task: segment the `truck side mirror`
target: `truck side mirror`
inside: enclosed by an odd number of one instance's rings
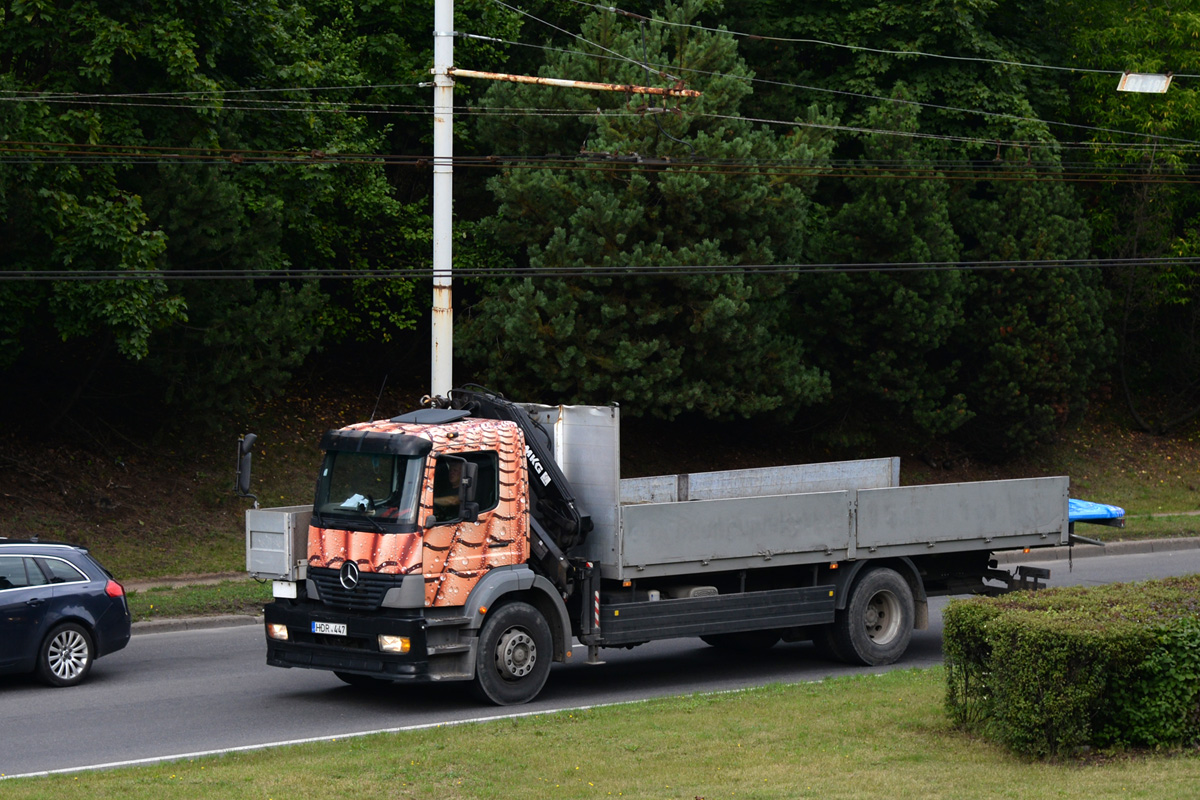
[[[479,505],[476,501],[479,467],[477,463],[466,461],[463,464],[463,470],[460,485],[460,516],[463,522],[477,522],[479,514]]]
[[[475,501],[478,480],[479,464],[464,460],[463,471],[460,483],[460,495],[464,503]]]
[[[255,434],[251,433],[239,438],[235,480],[235,490],[239,496],[253,498],[257,509],[257,498],[250,493],[251,481],[252,448],[257,438]]]

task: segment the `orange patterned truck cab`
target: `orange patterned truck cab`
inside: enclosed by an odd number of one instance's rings
[[[403,486],[394,487],[386,480],[380,492],[395,497],[391,506],[385,499],[354,492],[363,498],[363,507],[347,509],[354,514],[373,513],[374,526],[364,531],[362,523],[347,531],[318,513],[308,531],[308,567],[341,570],[346,561],[352,562],[360,574],[422,576],[425,607],[461,606],[480,579],[496,567],[524,564],[529,554],[527,473],[522,433],[514,422],[470,418],[444,425],[385,422],[360,423],[343,428],[340,432],[410,437],[427,441],[431,447],[422,465],[408,465],[419,469],[418,476],[408,476],[416,491],[404,497]],[[439,525],[439,467],[448,472],[446,456],[457,456],[479,466],[476,490],[478,517],[472,521],[450,519]]]
[[[552,663],[572,656],[572,630],[567,604],[571,566],[561,548],[580,540],[584,518],[569,495],[567,481],[553,464],[543,429],[515,407],[479,404],[479,393],[466,393],[464,405],[436,404],[388,420],[354,424],[325,433],[320,446],[324,453],[311,512],[294,507],[262,524],[284,523],[287,534],[261,540],[248,532],[248,552],[273,557],[272,542],[287,541],[282,560],[287,580],[275,582],[275,600],[264,608],[268,665],[328,670],[351,685],[374,687],[402,681],[472,681],[472,692],[499,705],[526,702],[541,690]],[[239,470],[250,466],[239,443]]]

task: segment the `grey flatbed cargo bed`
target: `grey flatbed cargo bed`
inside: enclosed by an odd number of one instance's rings
[[[579,495],[580,505],[592,516],[595,527],[580,554],[599,565],[603,576],[620,580],[870,558],[1062,545],[1069,543],[1068,477],[1057,477],[900,487],[898,459],[877,459],[619,480],[619,416],[615,407],[531,406],[530,410],[551,432],[556,458]]]

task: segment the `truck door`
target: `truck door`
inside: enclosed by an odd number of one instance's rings
[[[474,452],[459,452],[432,459],[427,502],[431,509],[425,539],[423,568],[426,584],[426,604],[430,606],[453,606],[462,604],[481,577],[496,566],[523,563],[527,554],[525,510],[510,479],[506,481],[502,453],[493,449]],[[464,464],[474,465],[476,473],[471,507],[464,508],[461,482]]]

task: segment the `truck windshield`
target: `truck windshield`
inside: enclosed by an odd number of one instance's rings
[[[376,528],[386,525],[413,525],[416,521],[420,482],[423,470],[424,458],[388,454],[358,453],[330,451],[326,455],[317,488],[314,510],[321,519],[360,520]]]

